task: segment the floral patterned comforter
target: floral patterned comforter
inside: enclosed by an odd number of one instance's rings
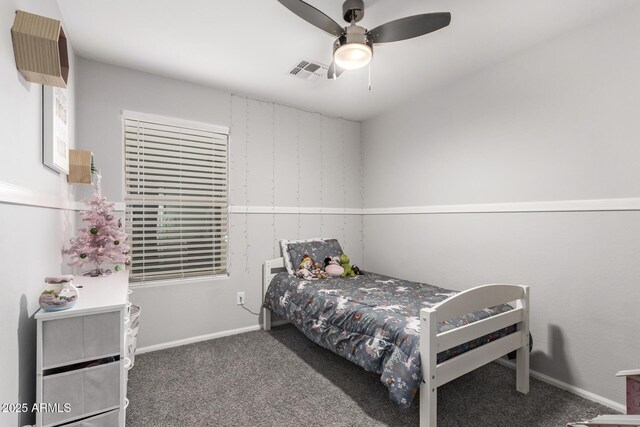
[[[265,296],[264,307],[289,320],[311,340],[371,372],[381,373],[381,381],[388,387],[390,398],[403,409],[408,408],[419,388],[422,377],[419,353],[419,335],[420,331],[419,312],[422,307],[430,307],[458,293],[426,284],[407,281],[371,273],[351,278],[331,278],[324,280],[304,280],[282,271],[274,277]],[[507,304],[458,317],[438,325],[439,333],[512,309]],[[440,353],[436,356],[438,363],[515,331],[515,325]]]

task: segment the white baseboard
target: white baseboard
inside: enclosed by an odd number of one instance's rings
[[[224,331],[177,340],[139,348],[135,352],[136,355],[184,345],[234,335],[259,330],[261,329],[261,325],[254,325],[246,327]],[[272,326],[279,326],[290,323],[288,320],[280,320],[272,322]]]
[[[246,327],[224,331],[203,335],[168,342],[137,348],[135,353],[136,355],[155,351],[199,342],[238,334],[248,332],[259,330],[261,329],[260,325],[254,325]]]
[[[588,391],[538,372],[534,370],[530,370],[530,376],[551,385],[579,396],[586,399],[603,405],[622,413],[626,413],[626,405],[622,404]],[[497,359],[496,362],[504,366],[514,369],[516,367],[515,363],[504,359]]]

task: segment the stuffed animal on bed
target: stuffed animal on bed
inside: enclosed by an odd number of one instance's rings
[[[298,269],[296,272],[296,276],[300,278],[307,279],[312,279],[313,277],[312,271],[313,267],[313,261],[306,253],[303,257],[302,261],[299,265]]]
[[[339,277],[343,275],[344,270],[339,264],[339,258],[335,257],[331,258],[327,257],[325,260],[325,267],[324,271],[331,277]]]
[[[352,269],[350,265],[350,261],[349,257],[345,254],[343,253],[340,257],[340,263],[345,272],[342,273],[342,277],[355,277],[356,275],[354,271]]]
[[[313,261],[310,256],[309,256],[305,254],[298,268],[299,270],[306,269],[310,271],[312,270],[314,265]]]
[[[309,256],[305,254],[302,261],[299,265],[299,267],[296,273],[296,276],[307,280],[318,279],[325,279],[329,277],[321,268],[317,268],[317,266]],[[322,267],[321,263],[317,263]]]
[[[326,279],[329,277],[327,273],[322,269],[314,268],[314,270],[312,270],[312,275],[313,275],[315,279]]]

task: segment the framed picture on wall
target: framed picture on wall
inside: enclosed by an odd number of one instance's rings
[[[69,168],[68,118],[69,120],[67,90],[62,88],[43,85],[43,161],[44,165],[59,173],[68,174]]]

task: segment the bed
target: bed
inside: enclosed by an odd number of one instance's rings
[[[270,330],[272,311],[291,322],[314,342],[344,357],[368,371],[381,373],[381,380],[389,390],[389,396],[401,409],[409,407],[418,389],[420,393],[420,427],[436,427],[437,413],[437,387],[511,352],[516,351],[516,389],[523,394],[529,392],[529,290],[526,286],[502,284],[485,285],[459,292],[371,273],[351,278],[330,278],[322,280],[304,280],[284,271],[285,263],[283,257],[266,261],[263,266],[263,329]]]

